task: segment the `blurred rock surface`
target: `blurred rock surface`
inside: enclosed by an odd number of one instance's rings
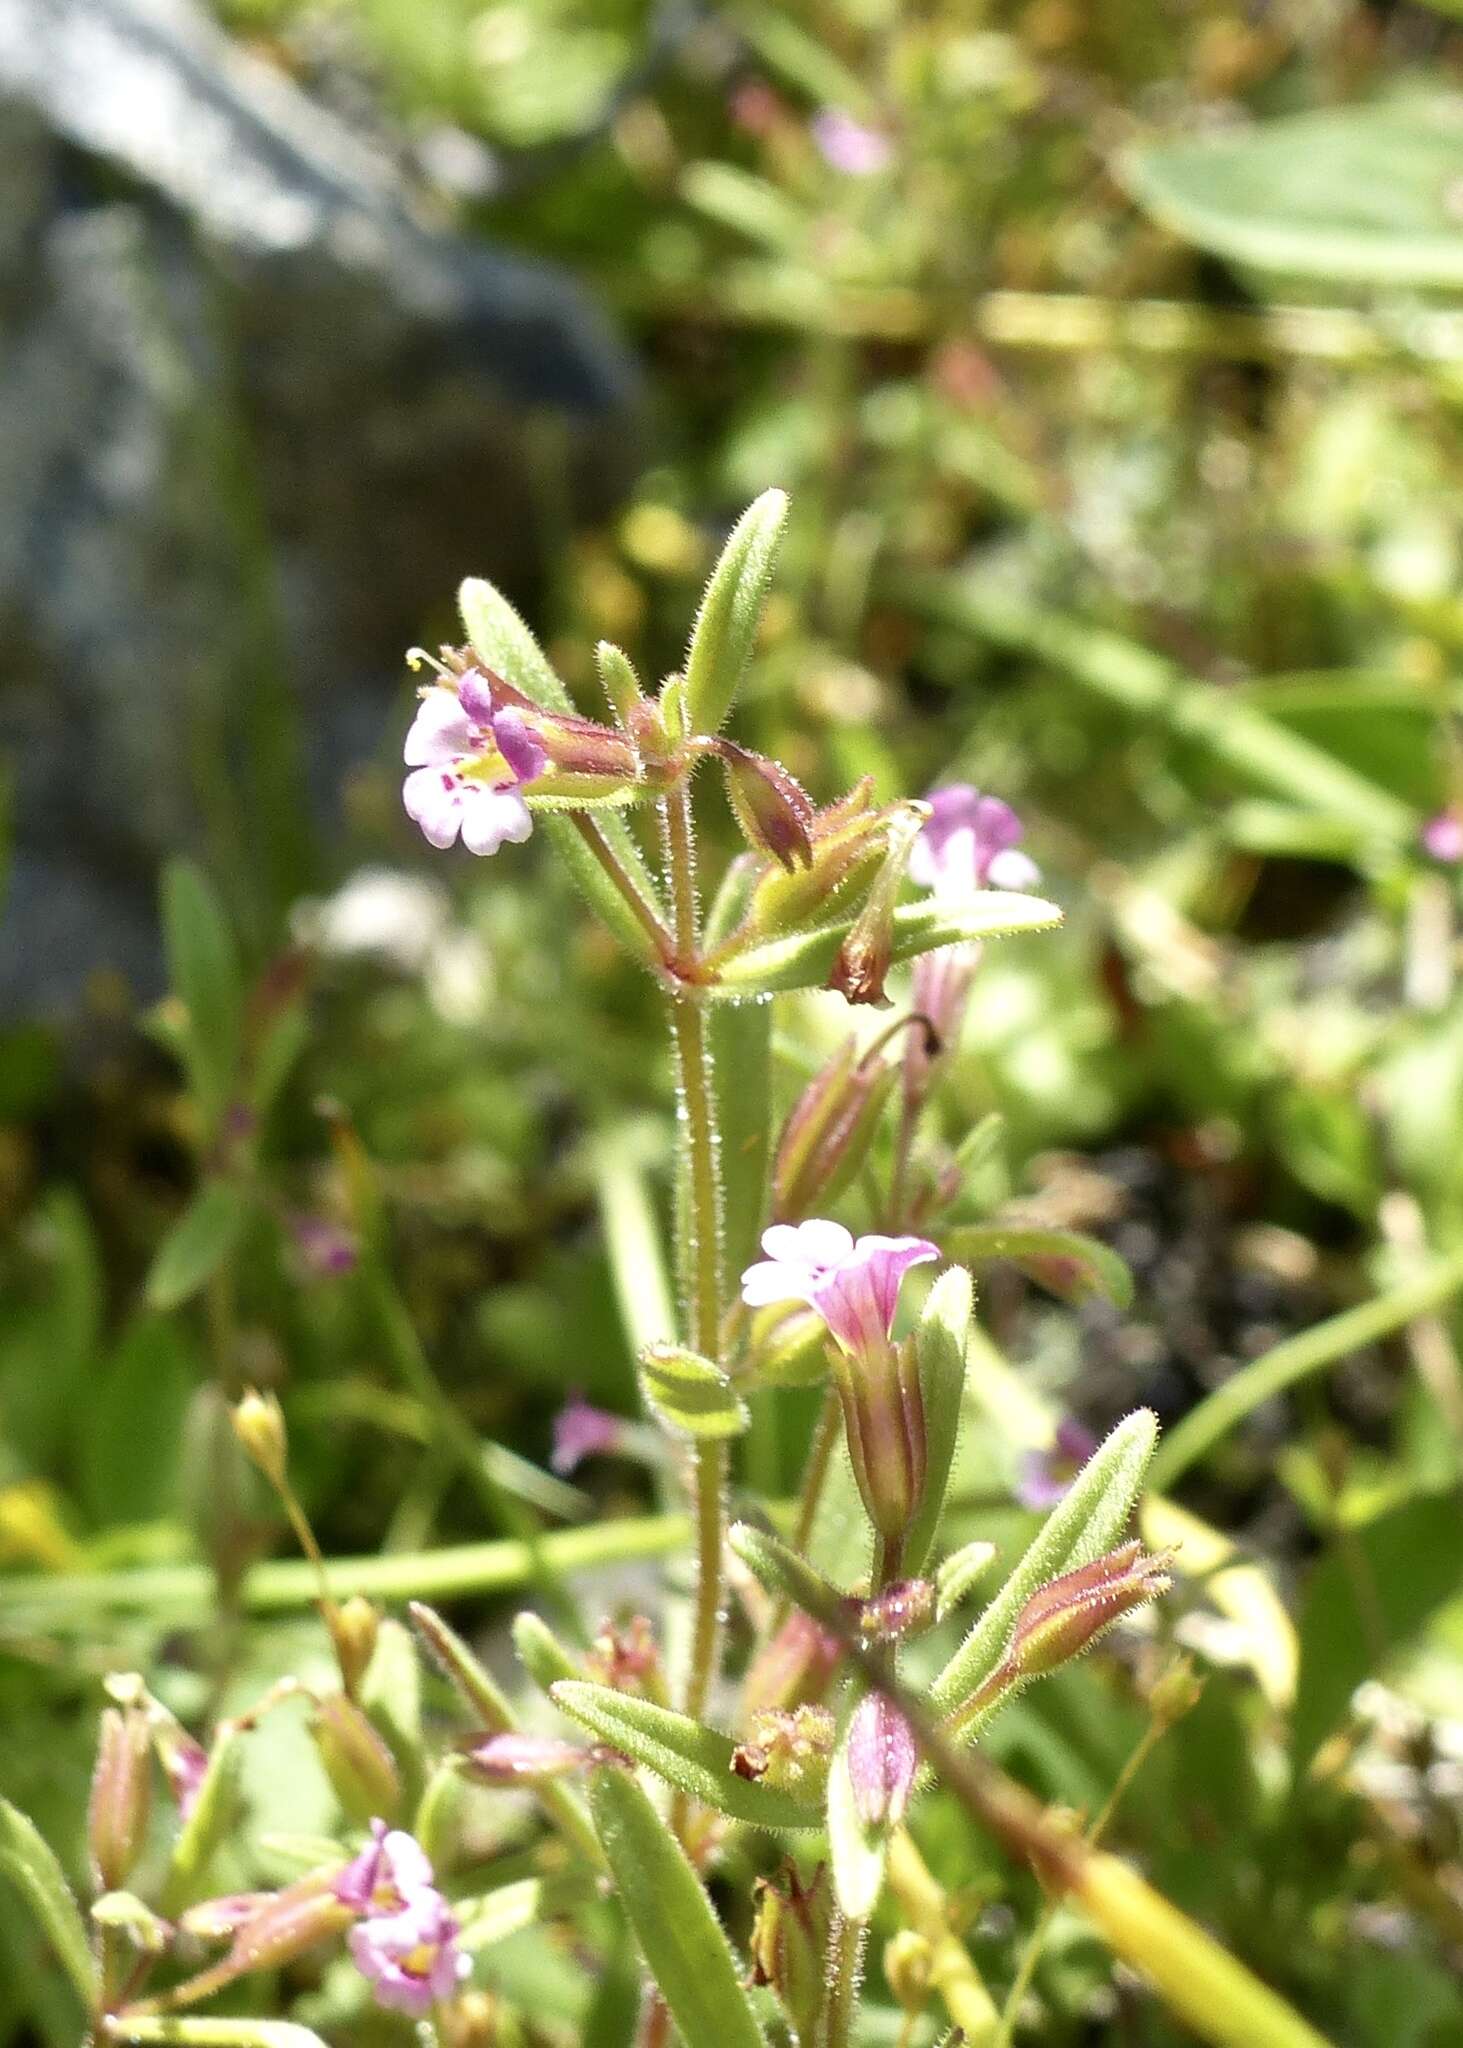
[[[14,850],[0,959],[0,1010],[31,1012],[69,1003],[92,968],[118,966],[146,991],[157,972],[151,901],[157,857],[184,844],[259,864],[286,886],[294,827],[284,705],[297,704],[314,816],[328,818],[345,771],[381,743],[404,644],[439,619],[458,575],[472,569],[522,589],[556,541],[545,506],[592,514],[613,501],[633,460],[637,379],[627,354],[573,283],[550,268],[438,229],[420,216],[396,168],[280,74],[233,44],[187,0],[0,0],[0,748],[12,761]]]

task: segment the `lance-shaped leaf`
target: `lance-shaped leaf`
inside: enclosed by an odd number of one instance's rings
[[[684,702],[691,731],[713,735],[727,718],[751,655],[788,511],[787,494],[776,489],[764,492],[743,515],[734,528],[713,571],[692,631],[685,668]]]
[[[942,946],[1052,928],[1061,922],[1062,911],[1049,901],[1013,892],[983,889],[955,907],[932,902],[900,906],[893,915],[890,960],[894,964]],[[725,999],[824,986],[854,921],[850,919],[763,942],[728,958],[707,994]]]
[[[516,1653],[526,1672],[543,1691],[547,1692],[560,1680],[578,1680],[582,1674],[580,1666],[539,1615],[531,1610],[524,1610],[514,1618],[511,1631]]]
[[[901,1556],[901,1572],[916,1576],[926,1565],[935,1544],[957,1437],[965,1375],[966,1350],[973,1307],[973,1282],[963,1267],[953,1267],[941,1274],[931,1289],[920,1318],[915,1341],[924,1416],[926,1475],[922,1494],[909,1526]]]
[[[240,1810],[239,1781],[243,1755],[242,1737],[236,1730],[225,1727],[217,1734],[195,1800],[175,1840],[162,1893],[161,1909],[171,1919],[206,1895],[211,1861],[234,1829]]]
[[[485,1730],[495,1733],[509,1731],[517,1727],[517,1719],[510,1701],[464,1641],[436,1611],[424,1603],[412,1601],[408,1607],[409,1619],[433,1662],[457,1690]]]
[[[174,2048],[327,2048],[321,2036],[309,2028],[294,2022],[248,2018],[177,2016],[136,2016],[118,2015],[106,2021],[106,2038],[112,2042],[137,2044],[137,2048],[166,2048],[169,2043]]]
[[[736,1393],[727,1374],[720,1367],[696,1353],[671,1345],[650,1345],[641,1354],[639,1368],[641,1390],[648,1407],[662,1425],[676,1435],[696,1441],[720,1440],[738,1436],[746,1430],[750,1418],[745,1404]]]
[[[1047,1519],[994,1601],[989,1605],[936,1680],[929,1696],[932,1710],[944,1716],[965,1701],[999,1665],[1020,1609],[1039,1586],[1060,1574],[1090,1562],[1111,1549],[1120,1538],[1139,1493],[1157,1438],[1157,1418],[1142,1408],[1120,1422],[1079,1473],[1069,1491]]]
[[[575,708],[565,687],[545,655],[534,634],[509,600],[486,578],[466,578],[459,587],[459,609],[470,644],[483,664],[545,709],[570,714]]]
[[[216,894],[206,876],[191,861],[171,860],[162,874],[161,916],[170,983],[187,1012],[182,1044],[189,1082],[210,1136],[215,1132],[237,1082],[243,1000],[241,972],[233,936]]]
[[[997,1223],[961,1227],[947,1234],[943,1244],[948,1256],[973,1264],[1001,1260],[1017,1264],[1037,1282],[1063,1300],[1078,1303],[1100,1297],[1125,1310],[1132,1303],[1133,1289],[1132,1274],[1124,1261],[1104,1243],[1082,1233],[1022,1224]]]
[[[731,1548],[759,1581],[775,1597],[786,1599],[820,1622],[845,1624],[844,1597],[832,1584],[777,1537],[750,1524],[734,1523],[727,1538]]]
[[[22,1892],[88,2012],[95,2008],[97,1982],[85,1924],[55,1855],[28,1817],[7,1801],[0,1799],[0,1868]]]
[[[616,1897],[624,1908],[652,1978],[688,2048],[766,2048],[743,1984],[742,1973],[708,1898],[679,1844],[631,1773],[611,1768],[598,1772],[590,1793],[591,1810],[613,1877]]]
[[[245,1191],[230,1181],[214,1180],[200,1189],[168,1232],[156,1254],[146,1282],[147,1300],[152,1307],[166,1311],[179,1307],[202,1288],[237,1244],[249,1214],[251,1200]]]
[[[593,1734],[693,1798],[751,1826],[772,1829],[814,1828],[820,1824],[817,1809],[762,1781],[741,1778],[732,1766],[735,1745],[729,1737],[650,1701],[579,1680],[557,1682],[550,1695],[558,1706]]]
[[[974,1539],[942,1560],[936,1574],[936,1618],[941,1621],[960,1604],[969,1590],[988,1570],[996,1555],[994,1543]]]

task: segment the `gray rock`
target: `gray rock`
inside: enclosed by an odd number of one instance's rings
[[[93,966],[115,964],[146,985],[152,975],[151,896],[157,857],[192,842],[244,866],[266,903],[299,881],[287,741],[290,700],[304,707],[305,776],[329,793],[383,730],[404,644],[438,621],[457,576],[470,569],[522,587],[560,536],[545,529],[545,504],[603,511],[632,467],[637,384],[629,358],[575,285],[548,268],[436,230],[420,218],[393,165],[181,0],[0,0],[0,617],[8,656],[0,686],[0,743],[18,768],[10,913],[0,954],[0,1007],[67,1002]]]

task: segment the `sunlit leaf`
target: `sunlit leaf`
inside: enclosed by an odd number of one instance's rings
[[[82,1916],[53,1851],[29,1819],[9,1802],[0,1798],[0,1867],[24,1896],[88,2013],[93,2009],[97,1990],[95,1969]]]
[[[922,903],[902,906],[894,913],[891,958],[896,963],[943,946],[1049,929],[1060,923],[1062,914],[1055,904],[1013,892],[983,890],[956,907]],[[728,958],[708,993],[727,1000],[825,985],[853,919],[762,943]]]
[[[655,1703],[580,1680],[558,1682],[551,1691],[556,1704],[593,1734],[697,1800],[749,1825],[771,1829],[816,1828],[821,1817],[816,1809],[760,1781],[741,1778],[731,1765],[735,1745],[729,1737]]]
[[[750,1423],[747,1409],[722,1368],[693,1352],[672,1345],[655,1345],[642,1352],[638,1375],[646,1404],[664,1427],[679,1436],[699,1441],[721,1440],[741,1435]]]
[[[970,1275],[959,1266],[940,1274],[926,1300],[915,1336],[916,1353],[925,1420],[926,1476],[923,1493],[910,1522],[901,1558],[901,1570],[915,1576],[925,1569],[936,1540],[958,1432],[965,1375],[965,1358],[974,1294]]]
[[[170,1311],[184,1304],[211,1278],[238,1242],[249,1214],[250,1198],[244,1190],[232,1182],[215,1179],[201,1188],[169,1231],[158,1250],[146,1281],[147,1302],[157,1310]]]
[[[789,507],[786,493],[776,489],[764,492],[742,516],[734,528],[711,575],[691,635],[685,668],[685,706],[691,731],[703,734],[715,733],[729,714],[752,652]],[[703,172],[745,179],[728,166],[700,166]]]

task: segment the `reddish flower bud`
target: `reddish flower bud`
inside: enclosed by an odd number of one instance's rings
[[[841,1645],[806,1614],[794,1610],[755,1660],[745,1680],[744,1696],[750,1716],[767,1709],[789,1709],[823,1700],[841,1655]]]
[[[152,1783],[151,1732],[145,1710],[109,1707],[102,1712],[88,1814],[88,1841],[94,1874],[102,1891],[121,1891],[142,1850],[151,1803]]]
[[[779,867],[770,868],[754,886],[743,931],[749,939],[775,935],[827,915],[868,879],[883,851],[892,812],[874,805],[872,779],[866,778],[842,799],[815,813],[810,829],[811,864],[792,873]]]
[[[464,1752],[464,1762],[473,1775],[490,1785],[501,1786],[539,1782],[575,1774],[600,1759],[604,1751],[553,1737],[516,1732],[498,1733],[473,1742]]]
[[[877,1055],[860,1057],[857,1040],[853,1035],[803,1090],[782,1127],[772,1173],[774,1220],[796,1222],[828,1209],[864,1164],[895,1079],[895,1069]]]
[[[869,1644],[899,1641],[921,1632],[933,1623],[936,1613],[936,1588],[931,1581],[924,1579],[906,1579],[895,1582],[869,1598],[851,1600],[848,1604],[854,1624],[863,1640]]]
[[[804,1705],[791,1710],[759,1709],[750,1716],[748,1737],[733,1753],[732,1768],[739,1776],[751,1780],[766,1780],[771,1786],[813,1803],[822,1793],[834,1747],[836,1724],[832,1712],[823,1706]]]
[[[1135,1540],[1089,1564],[1063,1574],[1032,1595],[1017,1617],[1004,1665],[1011,1677],[1028,1678],[1047,1674],[1083,1652],[1118,1619],[1170,1589],[1169,1555],[1151,1555]]]
[[[843,994],[850,1004],[882,1004],[887,1001],[884,984],[892,959],[893,920],[912,851],[923,824],[924,806],[906,805],[899,808],[888,829],[886,853],[864,905],[841,946],[826,986]]]
[[[311,1873],[275,1894],[269,1894],[239,1922],[226,1961],[231,1976],[284,1964],[311,1948],[342,1933],[353,1921],[356,1913],[337,1897],[334,1887],[340,1866],[329,1866]]]
[[[781,764],[722,738],[708,743],[723,764],[729,801],[745,838],[753,849],[771,856],[788,872],[811,867],[813,858],[812,831],[816,817],[814,805],[792,775]]]
[[[906,1812],[918,1765],[918,1754],[913,1734],[906,1719],[880,1694],[870,1692],[857,1705],[849,1731],[847,1763],[855,1811],[865,1826],[896,1826]]]
[[[826,1996],[825,1964],[833,1907],[826,1869],[820,1865],[809,1885],[804,1887],[793,1864],[785,1864],[780,1885],[760,1877],[754,1883],[754,1918],[750,1944],[753,1984],[771,1987],[780,1999],[799,2042],[808,2043],[815,2039]]]
[[[829,1349],[842,1409],[849,1452],[858,1488],[875,1529],[896,1552],[923,1493],[926,1474],[926,1429],[922,1389],[912,1342],[872,1348],[853,1358],[836,1346]]]
[[[383,1739],[361,1709],[341,1692],[323,1699],[311,1721],[310,1730],[330,1782],[348,1816],[360,1822],[377,1815],[394,1816],[401,1804],[401,1785],[394,1760]]]

